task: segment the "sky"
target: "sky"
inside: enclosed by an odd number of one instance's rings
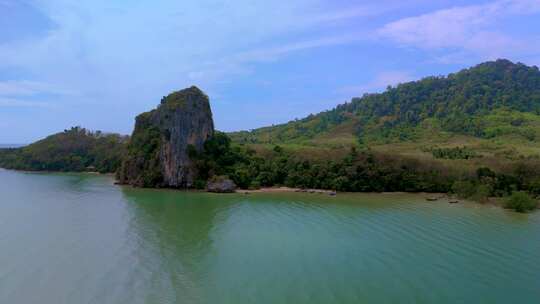
[[[435,75],[445,75],[484,61],[505,58],[531,65],[540,65],[540,0],[453,1],[419,0],[398,1],[292,0],[285,1],[247,0],[0,0],[0,143],[29,143],[73,126],[80,126],[94,130],[131,134],[136,114],[156,108],[162,96],[195,84],[209,95],[217,129],[225,131],[245,130],[281,123],[332,108],[364,93],[382,92],[387,86]]]

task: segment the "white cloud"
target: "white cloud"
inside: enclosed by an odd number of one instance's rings
[[[519,40],[495,28],[496,22],[505,17],[518,15],[533,14],[540,12],[540,0],[500,0],[488,4],[457,7],[440,10],[419,16],[404,18],[387,24],[377,31],[381,37],[395,41],[404,46],[411,46],[423,49],[432,50],[444,49],[454,53],[441,56],[439,61],[446,62],[468,56],[462,52],[472,53],[485,59],[489,59],[507,55],[527,53],[538,51],[538,44],[534,45],[534,50],[532,50],[530,40]]]
[[[32,4],[49,18],[54,27],[37,39],[23,40],[0,45],[0,68],[20,69],[31,75],[39,75],[38,81],[61,83],[63,87],[79,92],[81,99],[68,102],[78,102],[84,98],[93,102],[128,102],[132,103],[149,102],[150,98],[179,87],[197,84],[211,90],[213,84],[226,81],[232,76],[250,74],[253,68],[251,63],[274,60],[292,52],[352,42],[357,38],[335,29],[335,25],[343,21],[379,14],[389,9],[375,6],[357,5],[338,9],[329,7],[328,1],[318,0],[269,1],[263,0],[240,0],[233,3],[209,0],[189,1],[164,0],[159,2],[137,1],[129,5],[106,0],[81,1],[53,0],[35,0]],[[312,37],[315,32],[325,32],[323,36]],[[132,91],[139,91],[138,95],[126,97]],[[322,28],[332,29],[329,31],[318,31]]]
[[[500,11],[504,13],[520,14],[524,14],[535,13],[540,12],[540,1],[536,0],[504,0],[502,1],[498,1],[500,7]]]
[[[247,64],[259,62],[271,62],[290,53],[316,48],[339,45],[347,44],[366,39],[364,38],[367,36],[357,32],[352,34],[345,34],[295,42],[279,46],[274,46],[246,51],[223,58],[217,61],[212,61],[206,62],[204,66],[198,71],[189,73],[190,79],[195,80],[214,80],[222,77],[227,74],[250,74],[252,71]]]
[[[328,46],[346,44],[363,39],[364,36],[357,32],[356,33],[326,37],[287,44],[277,47],[273,47],[262,49],[254,50],[242,53],[236,56],[240,61],[262,61],[271,60],[278,56],[292,52],[321,47]]]
[[[47,83],[25,80],[9,80],[7,81],[0,81],[0,96],[32,96],[42,94],[65,95],[74,95],[74,92],[69,91],[61,88],[57,86]]]
[[[43,102],[39,102],[28,100],[23,100],[16,98],[14,98],[0,97],[0,107],[25,107],[25,108],[29,107],[36,108],[49,108],[50,104]]]
[[[362,17],[365,17],[377,15],[390,11],[400,6],[392,3],[388,3],[384,5],[366,5],[351,7],[341,10],[334,10],[326,11],[322,13],[311,15],[305,15],[306,17],[305,24],[316,24],[325,23],[340,22],[346,20]]]
[[[339,89],[339,93],[346,94],[354,96],[360,96],[366,93],[373,93],[382,91],[389,86],[395,86],[399,84],[415,80],[418,78],[411,73],[407,71],[384,71],[375,75],[375,77],[370,81],[362,85],[353,86],[349,86]]]

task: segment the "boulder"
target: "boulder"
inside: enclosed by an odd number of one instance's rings
[[[207,182],[207,192],[224,193],[232,193],[236,191],[236,185],[233,181],[226,177],[219,176],[211,179]]]

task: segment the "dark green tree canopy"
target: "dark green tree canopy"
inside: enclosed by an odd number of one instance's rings
[[[231,135],[236,142],[255,143],[274,143],[291,142],[304,138],[311,138],[342,124],[351,123],[356,125],[356,134],[361,142],[387,138],[402,140],[411,138],[414,128],[430,118],[445,131],[481,137],[497,136],[487,131],[486,115],[497,109],[516,112],[540,114],[540,72],[537,66],[530,67],[523,64],[501,59],[496,61],[486,62],[447,76],[430,77],[388,88],[383,94],[366,94],[330,110],[282,125],[257,129],[250,132],[238,132]],[[524,122],[519,117],[509,122],[508,126],[517,128]]]

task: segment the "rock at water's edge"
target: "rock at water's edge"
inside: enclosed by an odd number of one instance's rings
[[[224,193],[231,193],[235,192],[236,188],[236,184],[231,180],[225,177],[215,177],[208,181],[207,186],[207,192]]]
[[[214,134],[214,125],[208,96],[195,86],[175,92],[163,98],[157,109],[139,115],[136,119],[135,128],[128,147],[128,152],[117,175],[118,182],[141,187],[168,187],[177,188],[192,187],[197,175],[197,171],[194,161],[190,159],[188,150],[195,150],[192,152],[201,152],[205,141]]]

